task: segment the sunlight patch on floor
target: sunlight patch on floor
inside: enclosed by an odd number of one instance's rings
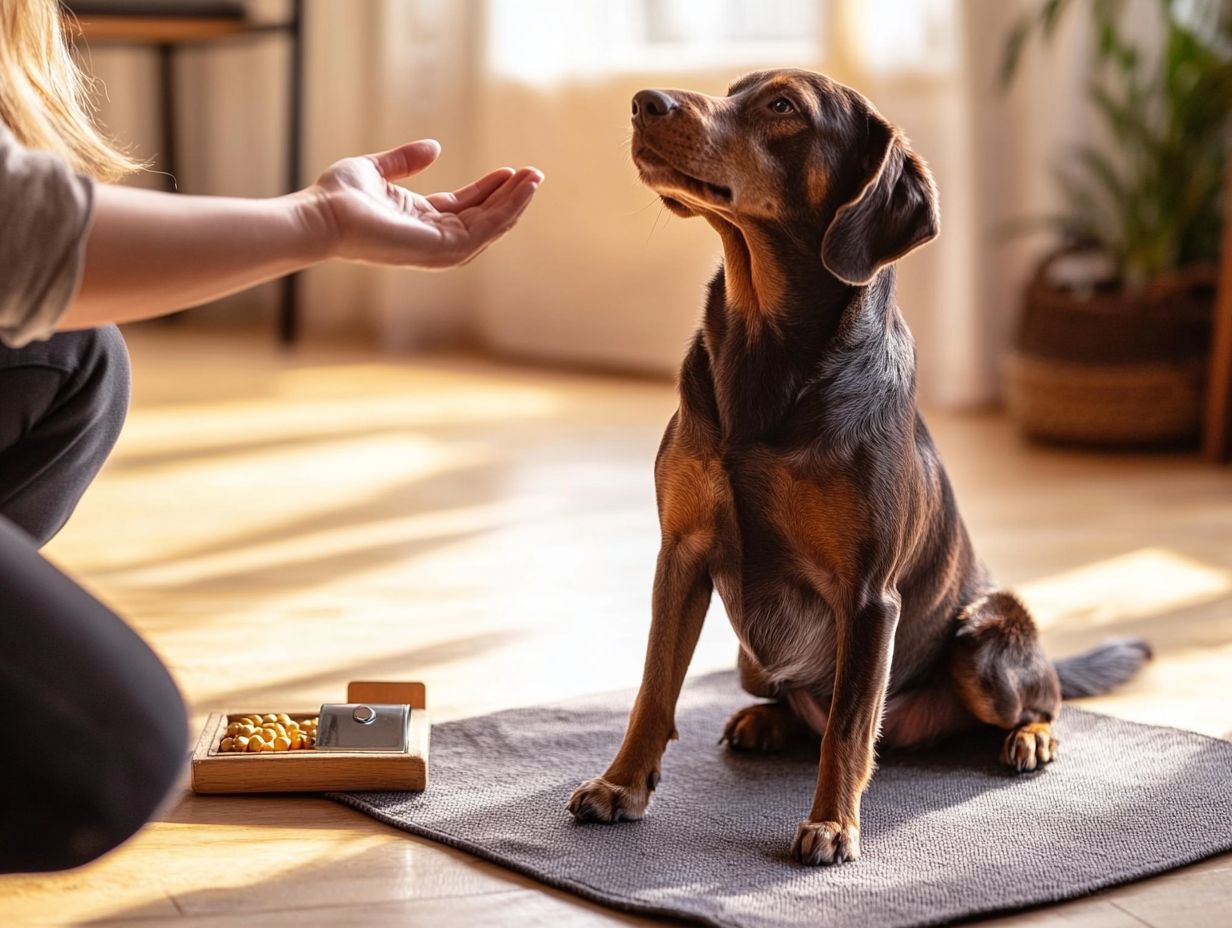
[[[231,547],[215,554],[177,559],[162,565],[118,571],[109,575],[112,582],[150,587],[163,587],[196,582],[238,571],[272,571],[299,561],[354,550],[465,533],[482,532],[527,516],[534,510],[534,500],[520,500],[415,514],[314,532],[305,532],[271,542]]]
[[[127,455],[119,456],[104,482],[91,494],[90,506],[114,513],[124,530],[116,532],[111,544],[73,553],[78,567],[89,571],[118,571],[166,563],[221,547],[238,553],[267,539],[293,538],[297,527],[336,522],[343,528],[356,507],[369,506],[382,493],[395,495],[418,482],[460,469],[481,467],[491,455],[477,445],[443,441],[409,432],[391,435],[353,438],[341,442],[259,446],[251,450],[232,450],[221,456],[193,456],[134,469],[126,466]],[[191,522],[191,533],[167,530]],[[132,499],[141,499],[140,509],[131,506]]]
[[[1149,547],[1021,585],[1016,590],[1033,612],[1040,627],[1047,628],[1061,623],[1080,622],[1090,627],[1164,613],[1220,598],[1232,592],[1232,572],[1207,565],[1164,548]]]
[[[559,397],[546,390],[513,389],[507,393],[487,389],[453,396],[424,395],[422,388],[416,393],[377,394],[364,397],[293,398],[159,407],[147,411],[126,426],[123,449],[130,454],[152,448],[164,451],[170,446],[188,453],[241,440],[259,439],[267,441],[308,436],[326,439],[332,434],[348,434],[363,428],[395,427],[408,429],[435,425],[550,417],[558,407]]]
[[[204,836],[199,825],[155,822],[138,839],[161,849],[169,861],[156,875],[136,869],[123,855],[112,855],[72,873],[78,881],[88,881],[91,888],[89,895],[66,893],[56,874],[38,878],[23,894],[23,904],[45,895],[48,914],[54,916],[55,924],[77,923],[81,919],[103,921],[113,917],[179,917],[197,910],[224,909],[231,912],[278,909],[277,891],[269,888],[305,869],[345,869],[351,860],[365,859],[380,847],[380,869],[386,882],[412,878],[418,862],[410,850],[402,853],[379,836],[356,834],[354,828],[305,827],[291,821],[284,827],[271,826],[266,820],[250,826],[239,817],[234,821],[215,821]],[[210,853],[196,858],[190,871],[173,862],[189,843],[205,847]],[[234,865],[235,854],[242,854],[245,862],[241,868]],[[260,830],[261,842],[253,842],[251,831]]]

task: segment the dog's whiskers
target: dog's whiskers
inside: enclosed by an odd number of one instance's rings
[[[659,212],[656,216],[646,241],[649,242],[656,230],[660,219],[664,214],[664,210],[661,200]]]
[[[655,204],[657,202],[662,205],[661,200],[656,196],[655,196],[644,204],[636,209],[629,211],[626,215],[631,216],[639,214]]]

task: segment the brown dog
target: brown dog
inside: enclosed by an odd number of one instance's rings
[[[720,97],[680,91],[645,90],[633,97],[633,157],[642,178],[678,216],[702,216],[721,237],[725,260],[711,284],[703,322],[682,365],[679,409],[668,425],[655,467],[662,540],[653,595],[653,615],[644,675],[623,743],[606,773],[579,786],[568,805],[577,820],[608,823],[641,817],[659,780],[661,756],[675,734],[674,709],[714,588],[718,589],[741,644],[738,664],[744,689],[764,700],[734,714],[723,735],[732,749],[768,752],[821,732],[819,775],[811,811],[794,836],[793,857],[807,864],[838,863],[859,857],[860,799],[872,773],[877,741],[910,746],[980,722],[1007,730],[1001,759],[1021,771],[1049,763],[1058,751],[1050,726],[1064,697],[1097,693],[1130,677],[1150,654],[1142,641],[1111,642],[1083,656],[1052,664],[1041,651],[1030,614],[1010,593],[1000,590],[974,554],[944,470],[915,404],[915,346],[895,304],[895,260],[939,234],[936,192],[929,172],[902,135],[856,92],[809,71],[776,71],[747,75]]]

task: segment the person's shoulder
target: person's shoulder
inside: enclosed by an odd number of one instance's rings
[[[37,161],[39,155],[51,153],[44,153],[31,150],[21,143],[16,134],[0,119],[0,170],[9,173],[24,167],[33,159]]]
[[[13,134],[4,122],[0,119],[0,159],[4,158],[11,152],[23,150],[23,148],[18,142]]]
[[[11,195],[22,193],[34,194],[44,190],[60,191],[53,199],[60,200],[66,198],[77,203],[80,209],[88,206],[90,182],[86,176],[81,174],[59,152],[29,147],[22,143],[12,129],[0,121],[0,187],[8,187]]]

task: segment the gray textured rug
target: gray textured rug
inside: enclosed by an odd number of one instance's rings
[[[731,755],[715,744],[727,715],[748,702],[729,673],[704,677],[686,687],[678,712],[679,739],[666,753],[662,784],[645,820],[613,826],[574,825],[564,807],[579,781],[602,772],[620,740],[632,696],[611,694],[561,706],[522,709],[435,726],[431,740],[431,785],[424,794],[362,793],[334,797],[391,825],[462,849],[595,901],[635,912],[674,916],[719,926],[917,926],[1056,901],[1158,873],[1232,848],[1232,744],[1187,732],[1129,723],[1067,707],[1057,725],[1062,756],[1042,773],[1015,775],[995,764],[998,737],[976,736],[921,755],[885,756],[863,803],[862,860],[835,868],[806,868],[787,858],[789,844],[812,799],[816,756],[771,759]]]

